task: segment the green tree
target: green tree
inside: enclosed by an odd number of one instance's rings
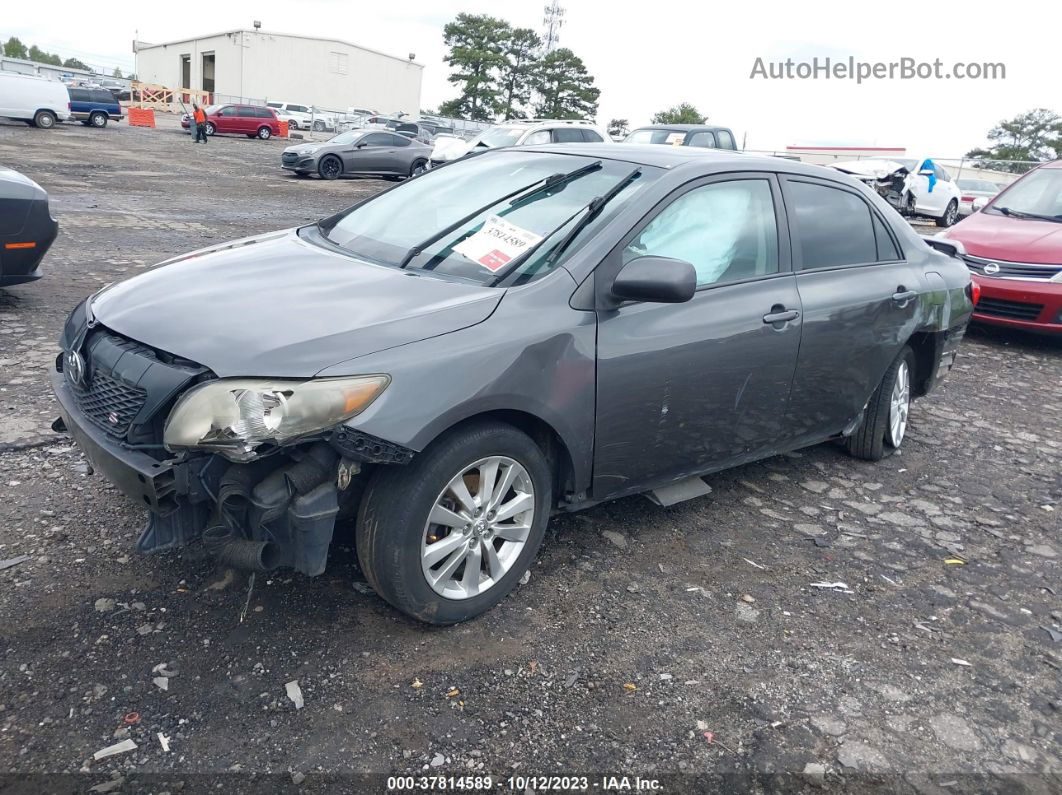
[[[69,58],[62,62],[63,68],[76,69],[90,71],[89,67],[77,58]]]
[[[28,60],[28,52],[26,46],[17,37],[11,36],[3,46],[3,54],[7,57]]]
[[[115,68],[112,74],[112,77],[117,78],[122,78],[123,76],[122,71],[119,67],[115,67]]]
[[[656,113],[651,120],[655,124],[704,124],[707,120],[707,116],[702,114],[691,103],[682,103],[666,110]]]
[[[537,62],[537,54],[541,44],[541,38],[530,28],[511,28],[503,44],[502,54],[505,61],[500,68],[500,76],[501,98],[499,104],[501,119],[509,119],[524,116],[523,109],[531,100],[533,78]]]
[[[594,78],[588,73],[582,60],[568,48],[560,48],[550,52],[538,62],[534,75],[533,86],[540,99],[535,111],[538,116],[547,118],[566,119],[589,118],[596,114],[600,90],[594,86]]]
[[[462,13],[444,27],[444,42],[450,50],[443,60],[454,69],[448,78],[450,82],[461,87],[461,96],[440,106],[440,113],[476,120],[491,120],[499,105],[497,72],[505,65],[504,46],[511,28],[506,21],[490,16]]]
[[[1062,116],[1044,107],[1022,113],[1010,120],[1003,120],[986,135],[993,145],[989,148],[977,148],[969,151],[965,156],[984,161],[990,160],[1013,161],[1043,161],[1062,157]],[[1029,164],[1017,163],[998,163],[991,166],[997,170],[1021,173],[1029,169]]]
[[[610,136],[617,137],[625,136],[629,131],[629,121],[626,119],[613,119],[608,122],[607,131]]]
[[[29,49],[29,60],[39,63],[61,66],[63,65],[62,59],[57,55],[46,52],[40,49],[36,45],[32,45]]]

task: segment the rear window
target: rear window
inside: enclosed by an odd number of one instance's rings
[[[593,130],[583,129],[582,131],[583,139],[587,142],[596,143],[604,140],[600,134]]]
[[[270,119],[274,118],[274,112],[267,108],[255,108],[256,116],[262,118],[266,118]]]
[[[572,128],[560,128],[553,130],[553,140],[557,143],[585,142],[581,130]]]

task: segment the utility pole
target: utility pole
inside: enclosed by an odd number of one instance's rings
[[[556,48],[560,39],[559,32],[564,23],[565,9],[559,4],[558,0],[554,0],[544,7],[543,25],[544,29],[543,42],[543,55],[547,54]]]

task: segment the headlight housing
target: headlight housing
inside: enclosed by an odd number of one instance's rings
[[[368,375],[348,378],[325,378],[302,381],[281,379],[227,378],[209,382],[192,389],[180,398],[166,422],[163,437],[164,445],[171,451],[190,448],[207,450],[218,453],[233,461],[249,461],[257,456],[255,448],[265,443],[282,444],[338,424],[360,413],[385,389],[391,379],[386,375]]]

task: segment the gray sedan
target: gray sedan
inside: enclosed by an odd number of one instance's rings
[[[145,553],[200,541],[225,564],[263,571],[286,565],[310,577],[324,572],[337,519],[354,521],[358,560],[371,587],[399,610],[427,622],[446,625],[481,614],[511,592],[532,565],[551,515],[642,492],[663,506],[706,493],[703,475],[829,440],[841,441],[855,458],[876,461],[896,451],[904,440],[912,400],[930,391],[950,369],[974,306],[971,278],[957,241],[923,239],[875,192],[835,170],[782,160],[682,147],[565,144],[491,150],[454,162],[312,224],[235,241],[180,257],[101,290],[76,308],[66,324],[52,380],[66,427],[101,473],[148,513],[138,547]]]
[[[318,144],[300,144],[286,148],[282,154],[282,167],[304,177],[316,172],[323,179],[333,180],[345,175],[379,175],[397,177],[415,177],[426,169],[431,152],[431,147],[411,138],[388,131],[374,130],[352,130],[335,136],[326,142]]]

